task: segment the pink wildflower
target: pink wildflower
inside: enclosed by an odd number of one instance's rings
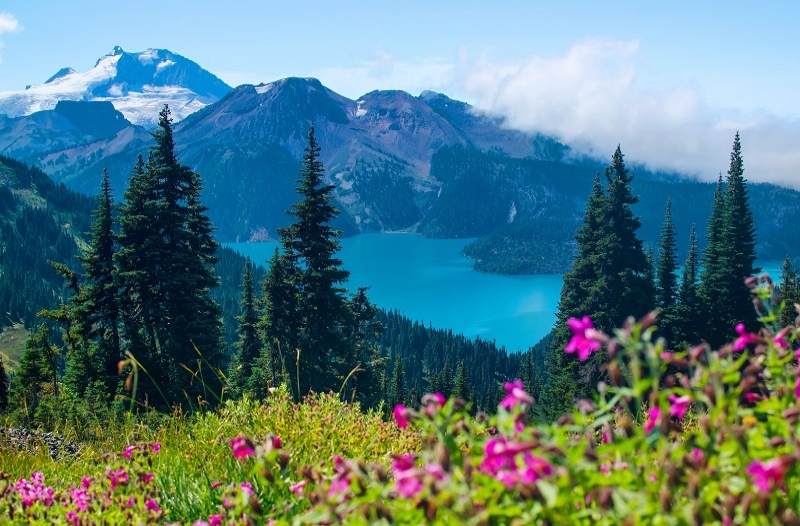
[[[505,382],[504,387],[507,394],[504,399],[500,403],[500,407],[510,410],[518,405],[525,407],[529,407],[534,404],[534,400],[524,389],[524,385],[522,381],[516,378],[513,382]]]
[[[293,493],[298,497],[302,496],[304,486],[307,485],[308,481],[306,480],[301,480],[301,481],[295,484],[291,485],[289,489]]]
[[[422,476],[423,472],[415,467],[415,456],[408,454],[397,458],[392,463],[392,470],[395,481],[395,488],[400,496],[404,498],[412,498],[423,490]]]
[[[748,344],[755,343],[759,342],[760,340],[756,334],[746,332],[744,323],[738,323],[735,329],[739,336],[734,343],[734,349],[737,351],[741,351],[745,349]]]
[[[240,485],[242,492],[247,494],[250,496],[254,495],[254,491],[250,482],[241,482]]]
[[[762,492],[768,492],[773,488],[782,484],[786,469],[780,459],[772,459],[763,464],[758,459],[748,466],[746,473],[751,476],[753,484]]]
[[[160,442],[156,442],[152,444],[152,451],[154,454],[159,452],[161,448],[161,446]]]
[[[573,353],[577,351],[579,360],[582,361],[587,361],[592,352],[599,350],[602,346],[600,342],[591,337],[595,331],[591,318],[585,315],[582,319],[573,318],[567,319],[567,324],[573,332],[573,336],[566,347],[565,352],[569,354]]]
[[[406,429],[409,423],[407,409],[403,404],[398,404],[394,407],[393,412],[394,418],[398,426],[403,429]]]
[[[221,515],[210,515],[208,518],[208,522],[209,526],[222,526],[222,519]]]
[[[131,458],[133,451],[135,451],[136,447],[136,446],[131,445],[127,445],[124,452],[121,454],[126,458]]]
[[[129,497],[125,503],[126,507],[130,507],[129,508],[134,506],[134,499],[133,497]]]
[[[90,496],[84,488],[73,488],[71,494],[72,500],[80,511],[86,511],[91,500]]]
[[[232,448],[233,457],[241,460],[254,455],[254,448],[251,441],[245,437],[239,435],[238,437],[230,439],[230,443]]]
[[[794,393],[797,399],[800,399],[800,378],[798,378],[796,382],[795,390]]]
[[[681,396],[679,397],[673,394],[668,397],[671,404],[669,411],[670,415],[679,419],[683,419],[692,401],[688,395]]]
[[[694,449],[690,452],[694,458],[698,463],[702,463],[704,456],[703,452],[701,449],[697,448],[692,448]]]
[[[749,392],[744,395],[746,399],[749,403],[753,404],[760,400],[764,399],[764,396],[758,393]]]
[[[80,520],[76,511],[75,510],[71,510],[67,512],[65,517],[68,522],[73,526],[77,526],[80,524]]]
[[[789,344],[785,339],[791,330],[790,326],[780,330],[773,340],[773,344],[778,348],[785,349],[789,349]]]
[[[82,489],[89,489],[89,488],[93,482],[94,478],[90,477],[83,476],[81,480],[81,485]]]
[[[511,488],[518,483],[528,484],[552,473],[552,467],[544,460],[534,456],[530,452],[533,445],[529,443],[509,443],[503,436],[496,439],[491,439],[484,445],[484,458],[479,467],[482,472],[493,476],[509,488]],[[523,460],[520,466],[519,460]]]
[[[154,512],[158,512],[161,510],[160,506],[156,500],[151,498],[152,499],[148,499],[145,503],[145,509],[148,511]]]
[[[643,427],[646,434],[650,434],[655,428],[661,416],[662,412],[659,406],[655,406],[650,408],[648,412],[648,420]]]
[[[280,437],[276,436],[272,436],[271,439],[271,444],[273,449],[281,449],[282,445],[282,441]]]
[[[111,470],[110,468],[106,468],[106,476],[110,482],[110,491],[113,492],[116,486],[121,485],[126,485],[129,479],[128,473],[122,468],[119,468],[115,470]]]
[[[154,473],[144,473],[140,475],[140,476],[145,485],[148,485],[154,477]]]

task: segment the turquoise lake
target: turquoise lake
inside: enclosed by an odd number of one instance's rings
[[[477,336],[494,341],[510,350],[526,349],[540,340],[552,328],[562,284],[562,275],[508,276],[482,273],[472,270],[473,262],[460,254],[468,239],[428,239],[412,234],[383,233],[359,235],[341,240],[342,249],[339,255],[345,268],[351,272],[348,288],[354,290],[359,286],[370,286],[369,297],[380,308],[395,309],[413,319],[471,337]],[[277,242],[258,243],[230,243],[225,245],[262,264],[272,257]]]
[[[476,272],[472,268],[472,261],[461,255],[461,250],[470,240],[428,239],[413,234],[383,233],[361,235],[341,240],[342,249],[339,255],[345,268],[352,272],[347,287],[353,291],[359,286],[370,286],[369,297],[380,308],[395,309],[413,319],[471,337],[479,336],[484,339],[495,341],[509,350],[526,349],[539,341],[553,326],[562,284],[562,275],[507,276]],[[277,242],[258,243],[230,243],[225,245],[266,266],[266,261],[273,255]],[[762,265],[776,281],[780,275],[780,263],[770,262]]]

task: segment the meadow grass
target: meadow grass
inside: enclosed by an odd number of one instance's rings
[[[65,423],[60,430],[64,437],[88,436],[96,437],[83,444],[78,454],[53,460],[44,447],[36,451],[21,451],[6,444],[0,445],[0,471],[15,480],[31,476],[32,472],[42,472],[48,485],[59,487],[78,486],[84,476],[102,479],[110,459],[129,444],[160,443],[160,452],[147,458],[152,464],[153,480],[168,521],[190,522],[217,513],[221,503],[222,491],[216,486],[252,479],[244,464],[231,455],[230,439],[241,435],[258,438],[271,433],[279,437],[291,454],[289,473],[306,465],[320,465],[320,459],[330,459],[335,455],[388,465],[391,461],[390,453],[409,452],[419,449],[419,436],[382,420],[380,411],[363,412],[356,404],[345,403],[333,395],[315,395],[296,405],[286,393],[277,392],[264,403],[247,399],[225,403],[217,409],[200,414],[147,415],[143,418],[129,415],[120,420],[94,424],[97,429],[78,429],[80,422]]]

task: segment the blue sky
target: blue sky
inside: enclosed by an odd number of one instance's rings
[[[430,88],[507,117],[510,127],[549,132],[585,151],[606,158],[620,142],[628,158],[658,168],[681,170],[710,180],[726,168],[734,131],[741,130],[748,178],[752,180],[772,180],[800,187],[800,40],[796,34],[800,11],[799,2],[601,2],[467,1],[340,2],[304,1],[279,2],[139,0],[135,2],[22,0],[2,0],[0,12],[0,91],[21,90],[26,84],[41,83],[63,66],[85,71],[117,44],[129,52],[162,47],[190,58],[231,84],[267,82],[288,76],[314,76],[335,91],[352,98],[374,89],[403,89],[415,94]]]

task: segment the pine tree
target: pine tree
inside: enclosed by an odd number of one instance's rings
[[[592,192],[588,199],[582,225],[579,229],[576,238],[578,251],[571,270],[565,273],[551,347],[546,359],[547,379],[543,387],[541,396],[535,409],[537,413],[544,421],[555,421],[571,406],[581,389],[579,385],[579,363],[575,356],[566,354],[564,348],[569,340],[571,332],[566,324],[567,319],[592,313],[596,324],[601,323],[610,324],[611,316],[605,293],[607,279],[603,273],[605,244],[608,233],[607,211],[608,201],[597,173]],[[493,402],[487,398],[486,404]]]
[[[402,358],[398,356],[395,360],[395,363],[389,388],[389,396],[390,406],[393,407],[398,404],[402,404],[407,401],[405,397],[406,388],[404,379]]]
[[[251,260],[247,256],[243,272],[241,288],[242,294],[240,305],[240,316],[237,315],[239,340],[236,345],[237,351],[231,365],[229,376],[229,383],[234,396],[239,396],[247,391],[263,346],[257,330],[258,321],[251,265]]]
[[[733,329],[737,323],[744,323],[748,330],[756,331],[758,326],[757,314],[753,307],[748,287],[744,284],[747,278],[758,273],[760,269],[755,266],[756,256],[756,233],[746,187],[746,180],[743,175],[744,171],[739,133],[737,131],[731,154],[730,167],[728,171],[727,186],[724,196],[725,205],[722,234],[722,241],[726,252],[728,287],[727,299],[730,318],[726,327],[728,335],[733,334]]]
[[[782,270],[780,286],[781,297],[784,305],[779,322],[782,327],[793,326],[798,315],[795,305],[800,303],[800,281],[797,270],[794,268],[788,254],[781,268]]]
[[[656,291],[656,305],[661,311],[662,322],[661,326],[662,332],[668,342],[672,343],[674,336],[673,328],[675,317],[675,310],[678,292],[676,236],[671,216],[671,200],[668,199],[665,217],[659,241],[659,250],[656,273],[657,284]]]
[[[25,347],[18,366],[15,371],[15,390],[18,395],[24,397],[27,410],[29,415],[33,415],[39,403],[44,386],[50,381],[53,380],[53,393],[57,392],[57,374],[55,366],[55,359],[58,353],[57,349],[50,343],[48,326],[42,323],[36,333],[31,333],[25,343]]]
[[[728,280],[728,270],[727,254],[723,241],[723,231],[726,212],[722,177],[720,173],[715,192],[707,229],[707,236],[708,244],[703,252],[702,267],[698,289],[698,295],[701,306],[701,310],[705,313],[699,328],[699,333],[703,335],[712,346],[717,346],[722,344],[730,330],[727,326],[731,317],[729,310],[730,306],[726,301]]]
[[[470,392],[471,387],[470,384],[469,373],[465,365],[464,359],[458,363],[453,383],[453,397],[467,401],[471,401]]]
[[[213,238],[206,208],[200,204],[201,182],[199,176],[179,161],[175,155],[169,108],[165,106],[160,114],[159,127],[153,134],[156,144],[152,147],[146,165],[140,159],[133,172],[121,211],[118,262],[118,283],[126,299],[123,305],[125,330],[130,350],[146,369],[154,383],[140,383],[140,391],[152,401],[157,401],[162,395],[169,406],[187,399],[191,405],[200,397],[208,401],[217,397],[221,386],[221,369],[225,360],[222,347],[222,330],[219,307],[210,296],[210,290],[218,284],[212,265],[217,261],[218,244]]]
[[[119,310],[114,272],[115,237],[113,231],[113,220],[112,216],[113,202],[108,172],[104,170],[97,207],[95,211],[95,220],[89,233],[89,245],[80,258],[84,268],[84,280],[79,293],[72,296],[77,328],[83,348],[73,356],[70,362],[68,376],[70,385],[78,396],[83,396],[86,389],[97,381],[103,382],[106,397],[110,398],[116,391],[118,386],[117,363],[121,360],[119,326]]]
[[[370,343],[377,339],[383,331],[385,327],[375,318],[379,311],[377,307],[371,303],[366,293],[369,287],[358,287],[357,291],[348,302],[350,313],[347,332],[346,360],[350,378],[347,385],[348,391],[354,392],[364,407],[368,407],[378,403],[381,395],[380,380],[384,373],[385,364],[376,344]]]
[[[269,270],[261,284],[262,292],[262,311],[260,327],[265,345],[265,352],[269,355],[265,361],[271,369],[266,372],[268,378],[279,378],[285,382],[291,382],[290,372],[295,370],[295,360],[300,324],[297,310],[298,296],[297,285],[299,269],[293,266],[291,256],[281,255],[277,247],[269,263]],[[285,251],[290,251],[291,247],[285,247]],[[295,391],[295,396],[299,398],[300,394]]]
[[[4,412],[8,409],[9,393],[9,380],[2,357],[0,357],[0,413]]]
[[[657,261],[652,246],[649,245],[645,251],[645,257],[647,264],[643,276],[643,281],[647,289],[655,291],[657,287],[657,278],[656,271]]]
[[[349,272],[343,269],[341,260],[337,258],[340,232],[332,228],[331,221],[340,213],[332,204],[334,186],[325,184],[322,177],[324,170],[319,157],[320,149],[317,143],[312,125],[309,132],[297,191],[302,199],[287,212],[296,219],[290,226],[279,230],[283,243],[289,248],[284,255],[291,260],[291,266],[298,269],[296,283],[298,293],[297,314],[301,328],[297,349],[297,371],[294,378],[296,395],[303,395],[311,389],[322,391],[339,388],[338,383],[349,373],[346,369],[346,344],[345,328],[350,314],[345,290],[341,285],[349,278]]]
[[[608,182],[608,197],[609,203],[608,218],[612,235],[608,239],[604,255],[610,266],[606,271],[608,278],[608,288],[617,299],[612,304],[612,324],[619,325],[630,315],[638,317],[644,315],[653,308],[655,292],[645,278],[648,265],[642,242],[636,234],[642,222],[634,215],[630,207],[638,202],[638,197],[634,196],[630,187],[633,177],[625,166],[621,150],[618,146],[613,156],[611,165],[606,168],[605,175]],[[610,327],[603,326],[607,331]]]
[[[697,343],[700,337],[700,319],[702,314],[697,282],[698,276],[699,255],[695,225],[693,223],[690,238],[690,246],[684,266],[675,310],[675,318],[672,325],[674,330],[672,343],[676,344],[680,342],[692,344]]]
[[[565,355],[564,348],[572,334],[565,322],[570,318],[590,315],[596,328],[608,331],[621,324],[628,315],[641,316],[653,308],[655,291],[648,277],[653,272],[636,232],[642,224],[629,208],[639,200],[631,191],[630,184],[633,179],[625,166],[623,154],[618,146],[605,173],[608,187],[605,193],[597,176],[591,195],[588,200],[583,222],[576,238],[578,251],[571,270],[565,274],[551,349],[546,362],[547,377],[537,409],[539,416],[550,421],[557,419],[579,397],[590,397],[601,377],[605,354],[596,352],[586,364],[580,365],[575,355]]]

